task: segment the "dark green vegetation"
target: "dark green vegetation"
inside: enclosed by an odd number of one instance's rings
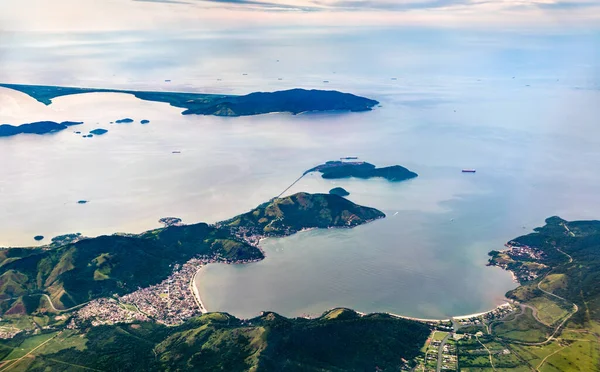
[[[329,194],[340,196],[342,196],[342,197],[350,195],[350,194],[348,191],[341,187],[337,187],[332,189],[329,191]]]
[[[535,259],[528,256],[518,257],[510,256],[514,262],[510,264],[510,269],[520,270],[524,267],[530,267],[534,264],[532,271],[540,278],[533,282],[521,282],[522,286],[508,293],[509,297],[525,302],[544,294],[537,285],[540,281],[541,290],[550,285],[550,292],[565,299],[569,303],[574,303],[583,311],[578,311],[569,322],[583,324],[589,321],[600,321],[600,254],[600,221],[579,221],[569,222],[557,217],[547,218],[545,227],[536,228],[534,233],[519,237],[511,241],[513,245],[530,247],[543,252],[541,258]],[[555,296],[553,300],[560,302]],[[494,257],[490,260],[494,264]]]
[[[340,196],[327,194],[318,194],[298,193],[287,197],[276,198],[259,206],[255,209],[226,221],[222,221],[219,225],[225,228],[230,228],[235,235],[249,236],[286,236],[304,229],[313,228],[346,227],[352,227],[366,223],[376,219],[385,217],[385,214],[376,209],[357,205]]]
[[[254,235],[261,236],[267,234],[280,236],[288,235],[305,228],[353,227],[385,216],[376,209],[359,206],[343,198],[333,195],[300,193],[289,197],[272,200],[247,213],[213,226],[202,223],[192,225],[170,226],[136,235],[115,235],[84,239],[77,235],[55,238],[50,246],[38,248],[16,248],[0,250],[0,300],[0,310],[2,314],[29,314],[35,311],[37,305],[26,306],[23,302],[33,296],[38,305],[41,293],[49,295],[54,305],[60,309],[70,308],[96,298],[128,293],[160,282],[171,274],[173,264],[185,262],[197,255],[206,255],[230,261],[263,259],[263,255],[258,248],[247,243],[244,239]]]
[[[101,128],[96,128],[98,129],[91,130],[90,133],[96,135],[102,135],[108,132],[108,130]]]
[[[532,370],[545,372],[566,371],[600,371],[600,285],[600,221],[565,221],[557,216],[546,219],[546,225],[535,229],[534,233],[518,237],[508,243],[517,249],[490,252],[490,263],[504,267],[518,274],[521,286],[507,293],[507,297],[514,299],[520,308],[517,312],[503,319],[493,321],[485,331],[490,330],[491,334],[479,338],[488,348],[486,350],[474,339],[459,341],[459,366],[464,370],[492,371],[501,368],[527,371]]]
[[[47,105],[51,104],[51,99],[62,96],[85,93],[104,92],[131,94],[140,99],[144,100],[169,103],[173,107],[185,108],[184,115],[189,114],[227,116],[242,116],[262,114],[276,112],[288,112],[294,114],[313,111],[369,111],[379,102],[350,94],[334,91],[295,89],[268,93],[258,92],[242,96],[168,92],[147,92],[107,89],[83,88],[5,84],[0,84],[0,87],[10,88],[24,93]]]
[[[394,182],[402,181],[417,177],[418,175],[404,167],[397,165],[388,167],[378,168],[374,165],[366,162],[355,162],[329,161],[324,164],[319,165],[308,170],[304,174],[317,171],[321,172],[324,179],[336,179],[353,177],[365,179],[380,177]]]
[[[5,301],[0,302],[0,309],[3,314],[20,314],[31,313],[32,308],[23,305],[21,301],[32,295],[44,293],[48,294],[57,308],[68,308],[85,302],[95,298],[131,292],[138,288],[156,284],[172,273],[172,264],[185,262],[196,255],[217,255],[225,259],[236,260],[250,260],[262,258],[262,253],[256,248],[232,238],[228,232],[201,223],[187,226],[175,226],[150,231],[137,235],[115,235],[86,239],[54,248],[13,248],[0,251],[0,294]]]
[[[15,126],[7,124],[0,125],[0,137],[6,137],[15,135],[20,134],[36,134],[40,135],[42,134],[53,133],[61,131],[71,126],[75,125],[84,124],[81,122],[72,122],[68,121],[60,123],[49,121],[40,121],[42,122],[37,122],[19,125],[20,126]]]
[[[250,320],[243,321],[223,313],[210,313],[190,320],[181,326],[169,328],[151,323],[94,327],[76,332],[67,330],[55,337],[34,352],[31,357],[20,361],[21,368],[33,371],[69,371],[79,366],[100,370],[123,371],[185,370],[210,371],[397,371],[402,364],[402,358],[409,359],[417,355],[429,332],[428,327],[416,322],[391,317],[383,314],[359,315],[352,310],[334,309],[315,319],[288,319],[271,312]],[[0,342],[5,356],[25,341],[18,337],[12,340]]]

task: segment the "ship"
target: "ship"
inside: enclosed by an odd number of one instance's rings
[[[474,169],[462,169],[462,172],[465,173],[474,173],[477,171]]]

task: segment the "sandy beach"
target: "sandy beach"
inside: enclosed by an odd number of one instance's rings
[[[191,289],[193,293],[195,299],[200,309],[203,314],[208,312],[200,296],[199,291],[196,285],[196,277],[199,273],[203,266],[200,266],[194,275],[192,276],[190,284]]]

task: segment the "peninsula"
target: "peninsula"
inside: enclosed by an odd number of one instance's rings
[[[5,137],[12,136],[20,134],[36,134],[40,135],[45,134],[58,132],[63,130],[71,126],[83,124],[83,122],[77,122],[67,121],[59,123],[51,121],[40,121],[31,123],[23,124],[16,126],[5,124],[0,125],[0,137]]]
[[[187,225],[176,223],[140,234],[118,234],[93,238],[78,238],[65,244],[31,248],[15,248],[0,250],[0,293],[10,298],[0,303],[0,314],[29,314],[44,306],[40,301],[39,293],[46,294],[56,309],[67,309],[98,298],[131,293],[138,289],[158,285],[172,274],[174,265],[178,266],[200,256],[205,261],[240,263],[261,260],[264,256],[257,243],[263,236],[284,236],[309,228],[354,227],[385,216],[381,211],[357,205],[339,196],[324,194],[299,193],[288,197],[274,199],[249,212],[214,225],[202,223]],[[168,223],[176,220],[163,219]]]
[[[86,93],[121,93],[130,94],[142,100],[168,103],[172,106],[185,109],[182,114],[187,115],[191,114],[235,117],[280,112],[296,114],[307,112],[349,111],[353,112],[368,111],[380,103],[374,100],[347,93],[335,91],[295,89],[273,92],[256,92],[245,95],[224,95],[177,92],[161,92],[90,88],[27,85],[11,84],[0,84],[0,87],[16,90],[26,94],[46,105],[50,105],[55,97]]]

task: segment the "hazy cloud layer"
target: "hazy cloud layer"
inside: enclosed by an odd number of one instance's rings
[[[544,28],[568,32],[575,29],[600,30],[600,0],[102,0],[1,0],[0,5],[0,32],[15,30],[42,31],[106,31],[159,29],[182,30],[190,29],[219,30],[243,29],[249,27],[318,27],[351,27],[424,26],[462,28],[535,29]]]

